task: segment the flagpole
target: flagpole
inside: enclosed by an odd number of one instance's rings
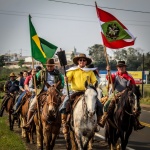
[[[37,117],[39,124],[40,128],[41,142],[40,140],[41,144],[41,150],[43,150],[43,136],[42,125],[40,113],[40,109],[39,100],[37,98],[37,91],[36,80],[36,76],[35,74],[33,78],[34,82],[33,81],[34,85],[35,93],[35,98],[37,102],[37,110],[38,114]],[[34,60],[32,56],[32,67],[34,70]]]
[[[114,97],[116,103],[116,98],[114,90],[114,85],[112,80],[111,71],[109,70],[107,70],[108,78],[108,87],[107,91],[108,89],[107,93],[109,90],[109,84],[111,83],[112,90]],[[108,57],[106,49],[106,46],[104,46],[104,52],[106,60],[107,66],[110,66],[109,63]]]

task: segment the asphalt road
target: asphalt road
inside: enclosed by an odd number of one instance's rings
[[[127,149],[130,150],[150,150],[150,111],[147,109],[143,109],[142,112],[140,120],[146,127],[144,129],[137,131],[133,131],[129,139],[129,144],[128,142]],[[93,150],[97,150],[101,149],[103,150],[107,150],[109,149],[107,144],[104,139],[104,130],[106,129],[101,129],[99,133],[96,133],[95,138],[94,144],[93,146]],[[59,140],[58,138],[54,150],[65,150],[65,145],[64,140],[62,135],[61,134]]]
[[[150,109],[145,109],[143,108],[141,116],[140,121],[146,125],[147,126],[143,129],[139,131],[133,131],[129,139],[129,144],[128,142],[127,149],[130,150],[150,150],[150,118],[149,120],[150,113]],[[101,128],[99,133],[96,133],[94,140],[93,146],[93,150],[98,150],[100,149],[105,150],[109,150],[108,146],[104,139],[104,128]],[[62,133],[61,133],[56,141],[56,143],[54,149],[55,150],[66,150],[65,145],[65,141],[63,136]],[[36,150],[36,144],[27,144],[27,150]]]

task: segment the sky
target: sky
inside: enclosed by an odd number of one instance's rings
[[[11,53],[22,53],[23,56],[31,56],[30,42],[29,27],[29,13],[32,17],[32,22],[34,26],[39,37],[41,37],[59,47],[57,48],[61,48],[66,51],[73,51],[74,47],[76,48],[78,52],[82,52],[88,54],[87,49],[95,44],[104,44],[101,38],[99,21],[97,17],[94,0],[29,0],[0,0],[0,54]],[[128,29],[136,38],[135,44],[131,47],[139,49],[144,53],[149,52],[150,45],[149,35],[150,37],[150,0],[97,0],[97,5],[102,9],[112,14],[125,25]],[[115,50],[107,49],[107,53],[110,54]]]

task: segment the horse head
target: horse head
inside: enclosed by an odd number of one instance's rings
[[[88,116],[91,118],[92,117],[95,115],[96,104],[97,98],[97,93],[98,95],[96,88],[97,87],[97,83],[96,82],[94,86],[90,84],[88,84],[87,80],[85,83],[85,88],[86,88],[84,96],[85,101],[87,109]]]
[[[130,110],[130,113],[133,113],[134,110],[137,110],[138,106],[137,108],[137,104],[141,96],[140,91],[138,86],[134,85],[135,86],[129,86],[126,88],[121,96],[121,108],[128,109],[125,111]]]
[[[46,104],[45,102],[46,106],[46,113],[45,111],[48,120],[52,120],[51,121],[56,119],[58,110],[58,107],[60,103],[59,100],[59,91],[57,89],[58,84],[53,85],[49,85],[48,83],[47,89],[48,87],[47,93]]]

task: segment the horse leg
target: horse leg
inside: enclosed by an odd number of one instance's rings
[[[73,131],[70,130],[70,136],[71,140],[72,150],[78,150],[77,145],[75,141],[75,137]]]
[[[12,120],[11,112],[9,112],[9,122],[10,130],[13,131]]]
[[[125,147],[125,143],[124,132],[122,132],[120,133],[121,143],[121,149],[123,150],[127,149]]]
[[[76,134],[75,134],[76,139],[78,147],[78,150],[83,150],[83,146],[81,141],[83,140],[81,139],[82,135]]]
[[[52,134],[52,138],[50,144],[51,150],[53,150],[54,146],[55,146],[55,142],[58,134]]]
[[[43,130],[44,140],[46,148],[46,150],[51,150],[50,143],[50,142],[52,139],[52,135],[49,129],[46,129],[44,125],[43,128]]]
[[[132,128],[129,128],[131,129],[127,131],[125,135],[124,145],[125,147],[125,149],[128,143],[129,136],[130,136],[132,132]]]
[[[92,150],[93,148],[92,149],[93,145],[93,141],[94,137],[93,137],[89,140],[88,145],[88,150]]]
[[[29,133],[29,136],[30,144],[33,144],[34,142],[34,138],[33,134],[34,130],[34,123],[32,121],[31,125],[31,129]]]
[[[36,130],[37,142],[37,147],[40,148],[41,146],[41,136],[40,131],[41,133],[40,129],[41,130],[39,125],[36,125]]]
[[[24,137],[25,139],[26,135],[25,129],[22,128],[22,132],[21,135],[23,139]],[[25,124],[25,122],[24,118],[21,118],[21,127],[23,127]]]

